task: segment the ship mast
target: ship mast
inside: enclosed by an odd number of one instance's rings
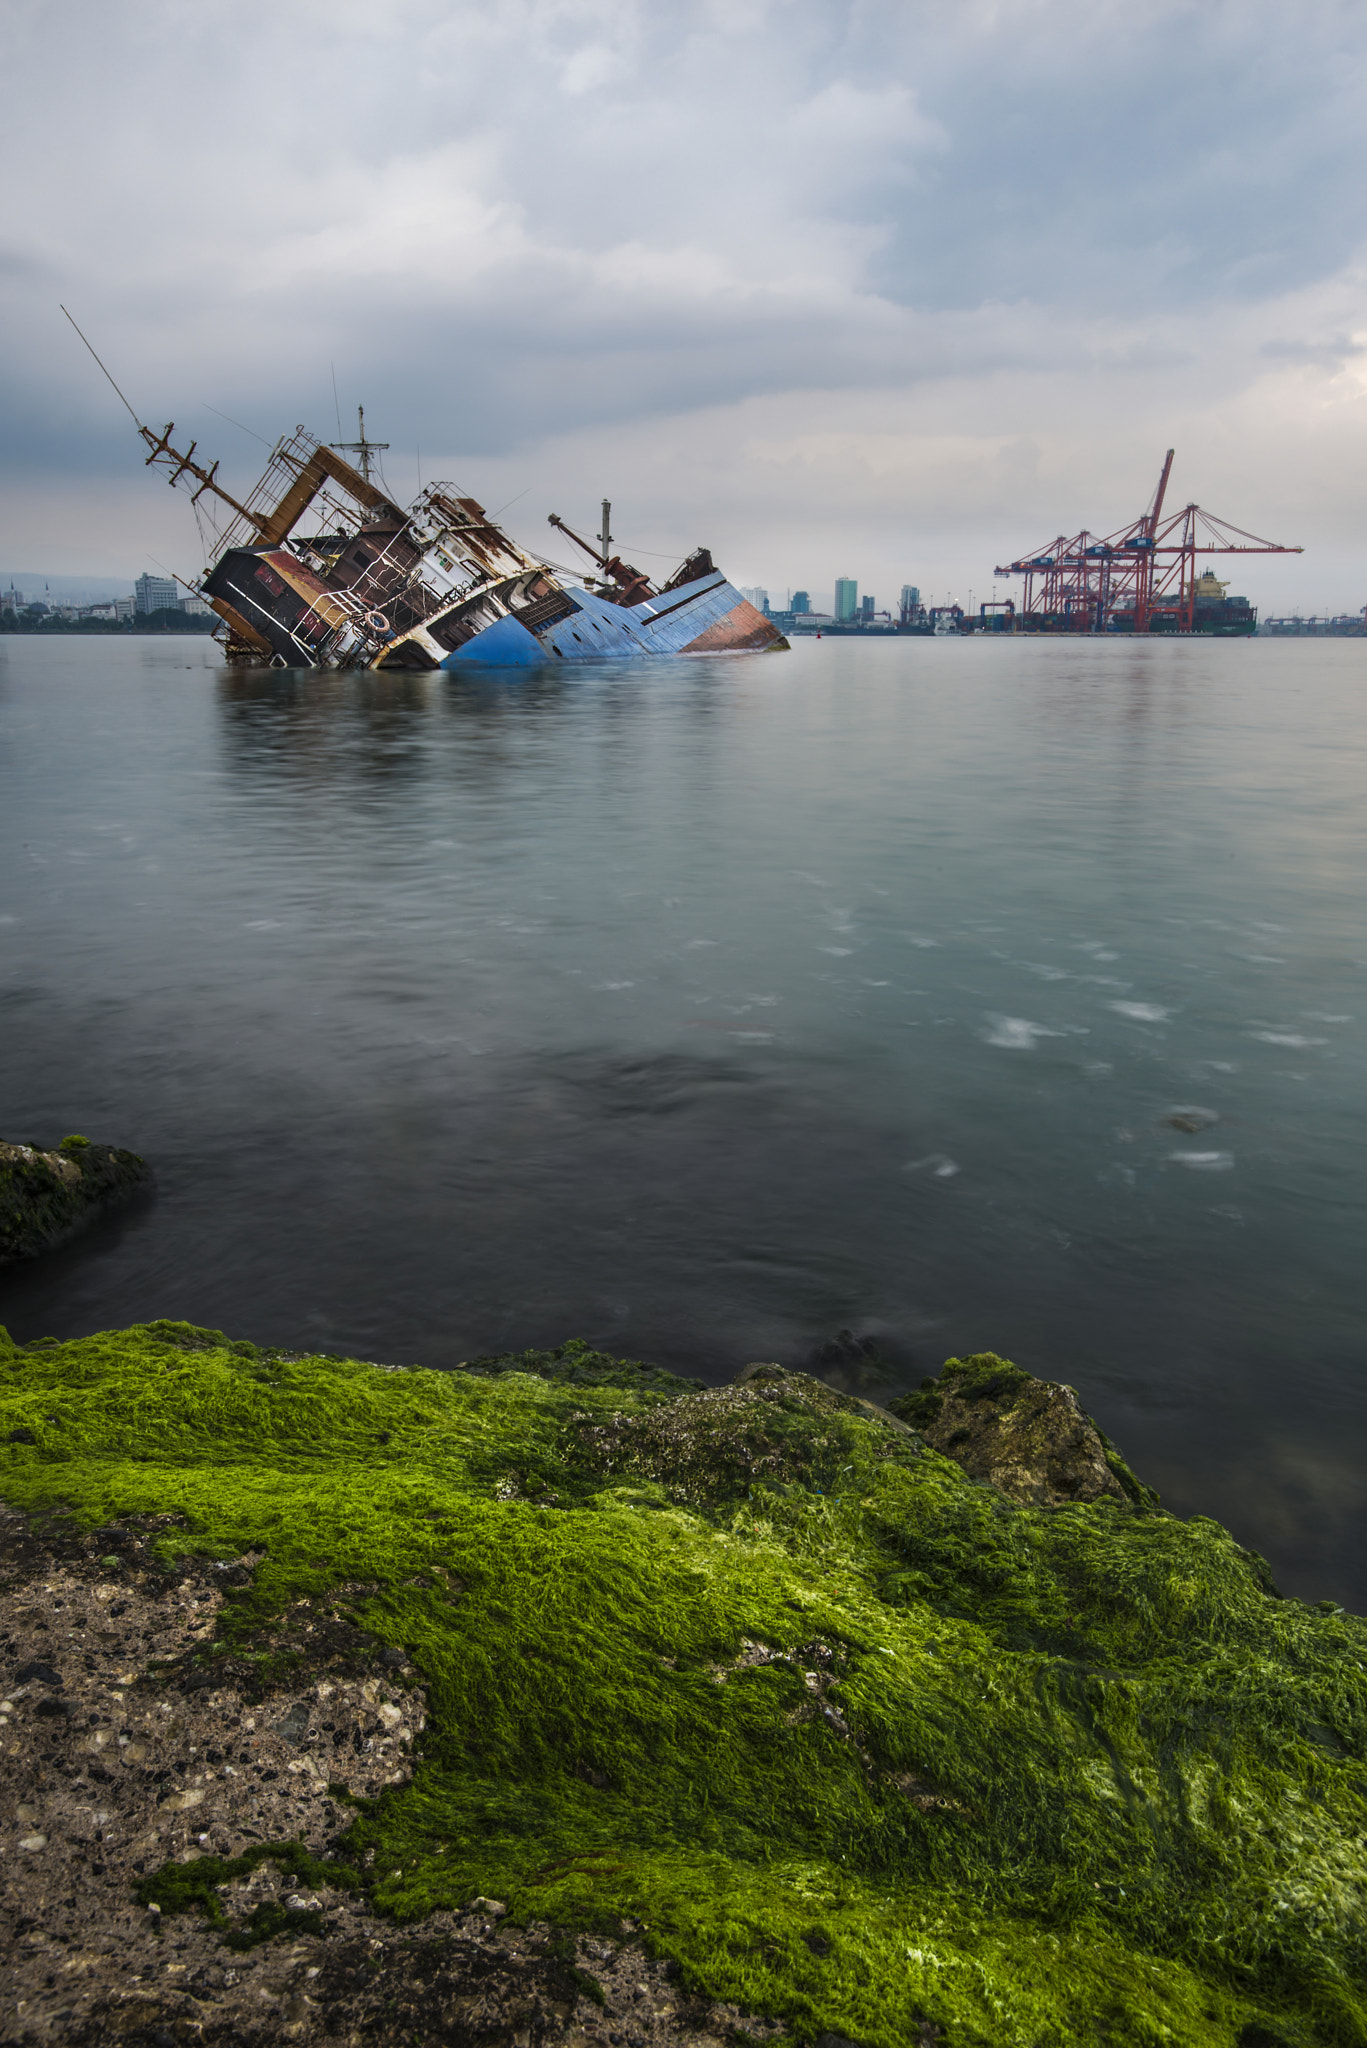
[[[361,473],[367,484],[371,481],[371,468],[370,457],[372,451],[386,452],[391,444],[375,442],[367,439],[364,427],[364,408],[358,405],[358,439],[351,443],[338,442],[330,445],[338,452],[358,456]]]
[[[210,491],[263,533],[268,529],[266,520],[240,503],[215,480],[219,464],[217,460],[207,469],[193,460],[198,442],[192,442],[187,453],[182,455],[169,444],[174,423],[168,423],[160,436],[139,420],[131,405],[66,308],[61,309],[132,418],[139,433],[151,451],[146,460],[146,467],[156,463],[173,470],[168,480],[173,489],[187,472],[198,480],[200,488],[193,493],[191,502],[196,504],[205,491]]]
[[[169,437],[174,429],[174,422],[169,422],[159,438],[150,428],[139,424],[139,432],[151,449],[145,467],[159,462],[173,471],[167,480],[173,489],[186,472],[199,479],[200,488],[192,494],[191,504],[197,503],[206,490],[212,492],[255,526],[263,536],[271,536],[269,519],[243,505],[214,480],[220,463],[216,460],[207,470],[193,460],[197,442],[192,442],[187,453],[182,455],[170,445]]]

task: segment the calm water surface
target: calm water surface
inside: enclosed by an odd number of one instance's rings
[[[1213,1513],[1270,1556],[1287,1590],[1367,1605],[1364,1364],[1367,643],[802,643],[791,653],[502,680],[226,673],[203,641],[0,640],[0,1133],[52,1142],[72,1130],[139,1149],[156,1165],[157,1199],[0,1281],[0,1315],[20,1340],[173,1315],[274,1342],[433,1365],[575,1335],[720,1380],[752,1357],[813,1365],[886,1398],[954,1353],[991,1348],[1070,1383],[1176,1511]],[[877,1349],[837,1354],[842,1329]]]

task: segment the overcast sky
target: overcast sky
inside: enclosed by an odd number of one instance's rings
[[[1367,599],[1367,8],[1361,0],[796,0],[234,0],[231,6],[8,0],[3,39],[3,568],[131,577],[158,559],[189,575],[202,563],[189,506],[143,467],[133,429],[57,309],[69,305],[144,419],[175,422],[244,486],[266,452],[220,410],[270,442],[298,421],[334,439],[333,372],[349,437],[362,401],[396,495],[449,475],[540,548],[549,510],[592,526],[605,493],[622,543],[650,570],[704,541],[736,581],[826,593],[845,574],[886,602],[909,580],[929,595],[988,596],[995,563],[1066,530],[1111,530],[1143,510],[1167,446],[1178,450],[1169,495],[1308,552],[1220,570],[1267,611],[1358,609]]]

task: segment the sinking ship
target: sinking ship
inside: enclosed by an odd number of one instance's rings
[[[549,523],[585,554],[592,567],[568,570],[526,551],[474,500],[449,483],[430,483],[405,509],[376,481],[371,459],[380,444],[367,440],[362,410],[357,442],[324,444],[301,426],[277,443],[256,486],[239,501],[218,481],[218,465],[195,461],[197,442],[182,453],[172,444],[173,422],[159,434],[135,419],[154,465],[213,514],[212,560],[195,588],[220,616],[229,660],[287,666],[429,671],[478,664],[507,669],[570,662],[781,649],[788,644],[777,628],[732,585],[700,546],[659,586],[613,551],[608,502],[596,546],[552,513]]]

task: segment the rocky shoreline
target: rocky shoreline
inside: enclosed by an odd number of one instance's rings
[[[409,2048],[414,2042],[704,2048],[751,2040],[845,2048],[1066,2048],[1085,2043],[1313,2048],[1367,2040],[1363,1960],[1364,1625],[1278,1598],[1265,1566],[1213,1524],[1168,1516],[1065,1389],[989,1355],[955,1361],[889,1412],[774,1364],[712,1389],[575,1345],[425,1373],[281,1353],[173,1323],[60,1343],[0,1349],[0,1906],[0,2039],[21,2043]]]

